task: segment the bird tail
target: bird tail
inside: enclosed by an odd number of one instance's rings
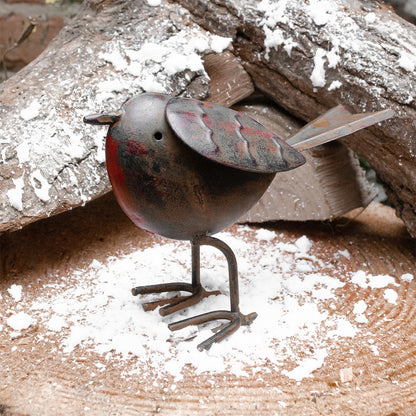
[[[389,109],[377,112],[357,114],[352,114],[341,105],[333,108],[321,116],[309,123],[292,136],[285,141],[294,148],[299,151],[305,150],[337,139],[374,124],[390,118],[395,114],[393,110]]]

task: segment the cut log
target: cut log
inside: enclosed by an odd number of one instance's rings
[[[1,109],[0,118],[1,139],[0,152],[3,163],[0,167],[2,181],[0,231],[13,230],[36,220],[78,206],[107,192],[110,188],[104,166],[103,139],[105,132],[82,124],[82,117],[86,114],[118,108],[127,99],[146,90],[210,99],[224,105],[231,105],[250,95],[254,88],[249,76],[235,57],[229,52],[222,54],[218,53],[228,47],[230,39],[208,33],[192,21],[189,13],[177,5],[162,4],[157,7],[151,7],[143,2],[97,1],[86,1],[77,18],[65,28],[45,52],[35,61],[3,85],[0,90]],[[270,191],[266,205],[278,203],[271,211],[265,211],[265,206],[246,218],[257,221],[267,219],[328,219],[368,202],[372,193],[361,178],[356,162],[342,147],[336,145],[310,153],[308,169],[282,177],[279,187]],[[278,125],[281,118],[271,128],[278,130],[284,127]],[[260,88],[265,89],[255,75],[254,79]],[[287,193],[287,198],[280,198],[281,193]],[[242,55],[240,43],[236,51]],[[253,73],[247,62],[242,63]],[[204,58],[205,70],[200,59]]]
[[[118,109],[125,100],[148,90],[205,99],[208,94],[209,81],[200,58],[205,53],[222,52],[229,44],[229,39],[211,35],[192,22],[187,11],[175,5],[163,4],[154,8],[141,1],[86,1],[77,17],[67,26],[38,58],[0,86],[0,177],[1,183],[0,206],[0,231],[13,230],[29,223],[83,204],[111,190],[107,177],[103,150],[105,129],[86,126],[81,120],[86,114]]]
[[[204,57],[204,67],[210,78],[209,95],[208,100],[214,103],[220,104],[228,107],[248,97],[254,93],[254,86],[249,75],[243,68],[236,57],[231,52],[227,51],[220,54],[209,54]]]
[[[210,31],[232,37],[235,53],[251,76],[255,86],[294,116],[309,122],[329,108],[343,102],[352,112],[372,111],[387,108],[395,109],[397,116],[393,119],[355,134],[342,141],[369,162],[384,185],[389,198],[406,225],[412,236],[416,237],[416,41],[415,27],[394,14],[391,9],[374,2],[353,2],[320,0],[281,2],[277,4],[270,0],[245,2],[243,7],[240,1],[219,0],[214,2],[191,0],[178,1],[191,12],[195,21]]]
[[[0,285],[0,405],[7,405],[13,415],[47,415],[66,416],[93,415],[194,415],[265,416],[276,415],[347,416],[413,415],[416,401],[416,354],[416,276],[414,268],[416,253],[412,252],[412,241],[390,208],[373,203],[359,218],[335,220],[331,225],[313,222],[268,224],[267,229],[256,226],[233,226],[226,233],[239,254],[242,311],[257,311],[260,315],[248,331],[242,328],[210,352],[198,352],[191,337],[198,332],[169,332],[167,323],[182,316],[164,317],[141,309],[143,300],[130,296],[131,285],[163,278],[170,281],[180,277],[187,281],[191,280],[189,243],[160,239],[137,228],[122,212],[111,193],[84,207],[0,236],[2,263]],[[203,248],[201,261],[204,270],[201,282],[226,287],[226,265],[223,259]],[[224,299],[224,295],[211,298],[197,310],[202,312]],[[21,328],[13,328],[12,316],[21,318]],[[164,272],[147,267],[148,263],[164,265]],[[188,313],[197,313],[194,305]]]

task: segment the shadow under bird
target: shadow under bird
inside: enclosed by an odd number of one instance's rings
[[[222,241],[211,236],[232,224],[259,200],[277,173],[297,168],[306,162],[301,151],[352,133],[393,116],[393,110],[385,110],[375,113],[351,114],[342,106],[337,106],[304,127],[285,141],[248,116],[223,106],[201,101],[147,92],[126,102],[121,110],[107,114],[91,115],[84,118],[85,123],[109,126],[106,141],[106,159],[108,174],[118,203],[134,224],[150,232],[173,239],[190,240],[192,255],[192,283],[172,283],[141,286],[132,289],[132,295],[168,292],[189,292],[189,295],[181,295],[144,304],[146,311],[160,306],[160,314],[164,316],[195,304],[205,297],[220,291],[207,292],[202,286],[200,280],[200,245],[214,246],[224,254],[228,262],[230,293],[230,310],[213,311],[169,324],[172,331],[214,320],[227,320],[213,336],[198,345],[198,349],[209,349],[213,343],[220,341],[238,329],[240,325],[248,325],[257,317],[256,313],[242,314],[239,309],[239,298],[237,261],[231,248]]]

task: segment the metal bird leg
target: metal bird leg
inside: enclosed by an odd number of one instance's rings
[[[190,292],[191,295],[176,296],[172,298],[161,299],[151,302],[144,303],[143,308],[147,311],[156,309],[158,306],[162,306],[158,312],[163,316],[165,316],[186,308],[195,304],[205,297],[212,295],[217,295],[221,293],[220,291],[206,291],[202,286],[200,282],[200,239],[198,238],[191,241],[192,253],[192,284],[178,282],[172,283],[149,285],[136,287],[132,289],[132,294],[135,296],[141,294],[146,294],[183,291]]]
[[[143,306],[146,311],[153,310],[158,306],[167,305],[160,308],[159,312],[163,316],[173,313],[198,303],[203,298],[213,294],[218,295],[221,291],[206,291],[202,286],[200,282],[200,245],[209,245],[215,247],[221,251],[227,259],[229,274],[230,298],[230,311],[223,310],[213,311],[172,323],[168,325],[169,329],[174,330],[178,330],[186,327],[190,325],[198,325],[215,320],[227,320],[231,323],[221,325],[219,331],[205,341],[198,345],[198,350],[209,349],[214,342],[219,342],[234,332],[242,325],[250,325],[258,315],[254,312],[247,315],[243,315],[239,309],[238,271],[236,258],[230,247],[225,243],[217,238],[205,236],[195,238],[191,241],[192,251],[192,283],[171,283],[141,286],[132,289],[132,295],[159,293],[177,291],[186,291],[191,293],[191,295],[178,296],[168,299],[162,299],[146,303]]]
[[[220,310],[210,312],[169,324],[168,327],[172,330],[178,330],[191,325],[199,325],[214,320],[229,320],[231,323],[223,325],[217,333],[198,345],[198,350],[209,349],[214,342],[219,342],[237,330],[242,325],[248,325],[252,323],[257,316],[257,313],[251,313],[247,315],[243,315],[239,309],[238,271],[237,266],[237,262],[234,253],[228,245],[219,239],[207,236],[199,237],[199,245],[208,245],[218,248],[225,256],[228,263],[229,275],[230,297],[231,311]]]

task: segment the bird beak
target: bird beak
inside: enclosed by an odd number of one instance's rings
[[[109,125],[113,124],[118,121],[121,117],[123,112],[119,111],[114,112],[106,114],[96,114],[85,116],[83,119],[84,123],[95,125]]]

